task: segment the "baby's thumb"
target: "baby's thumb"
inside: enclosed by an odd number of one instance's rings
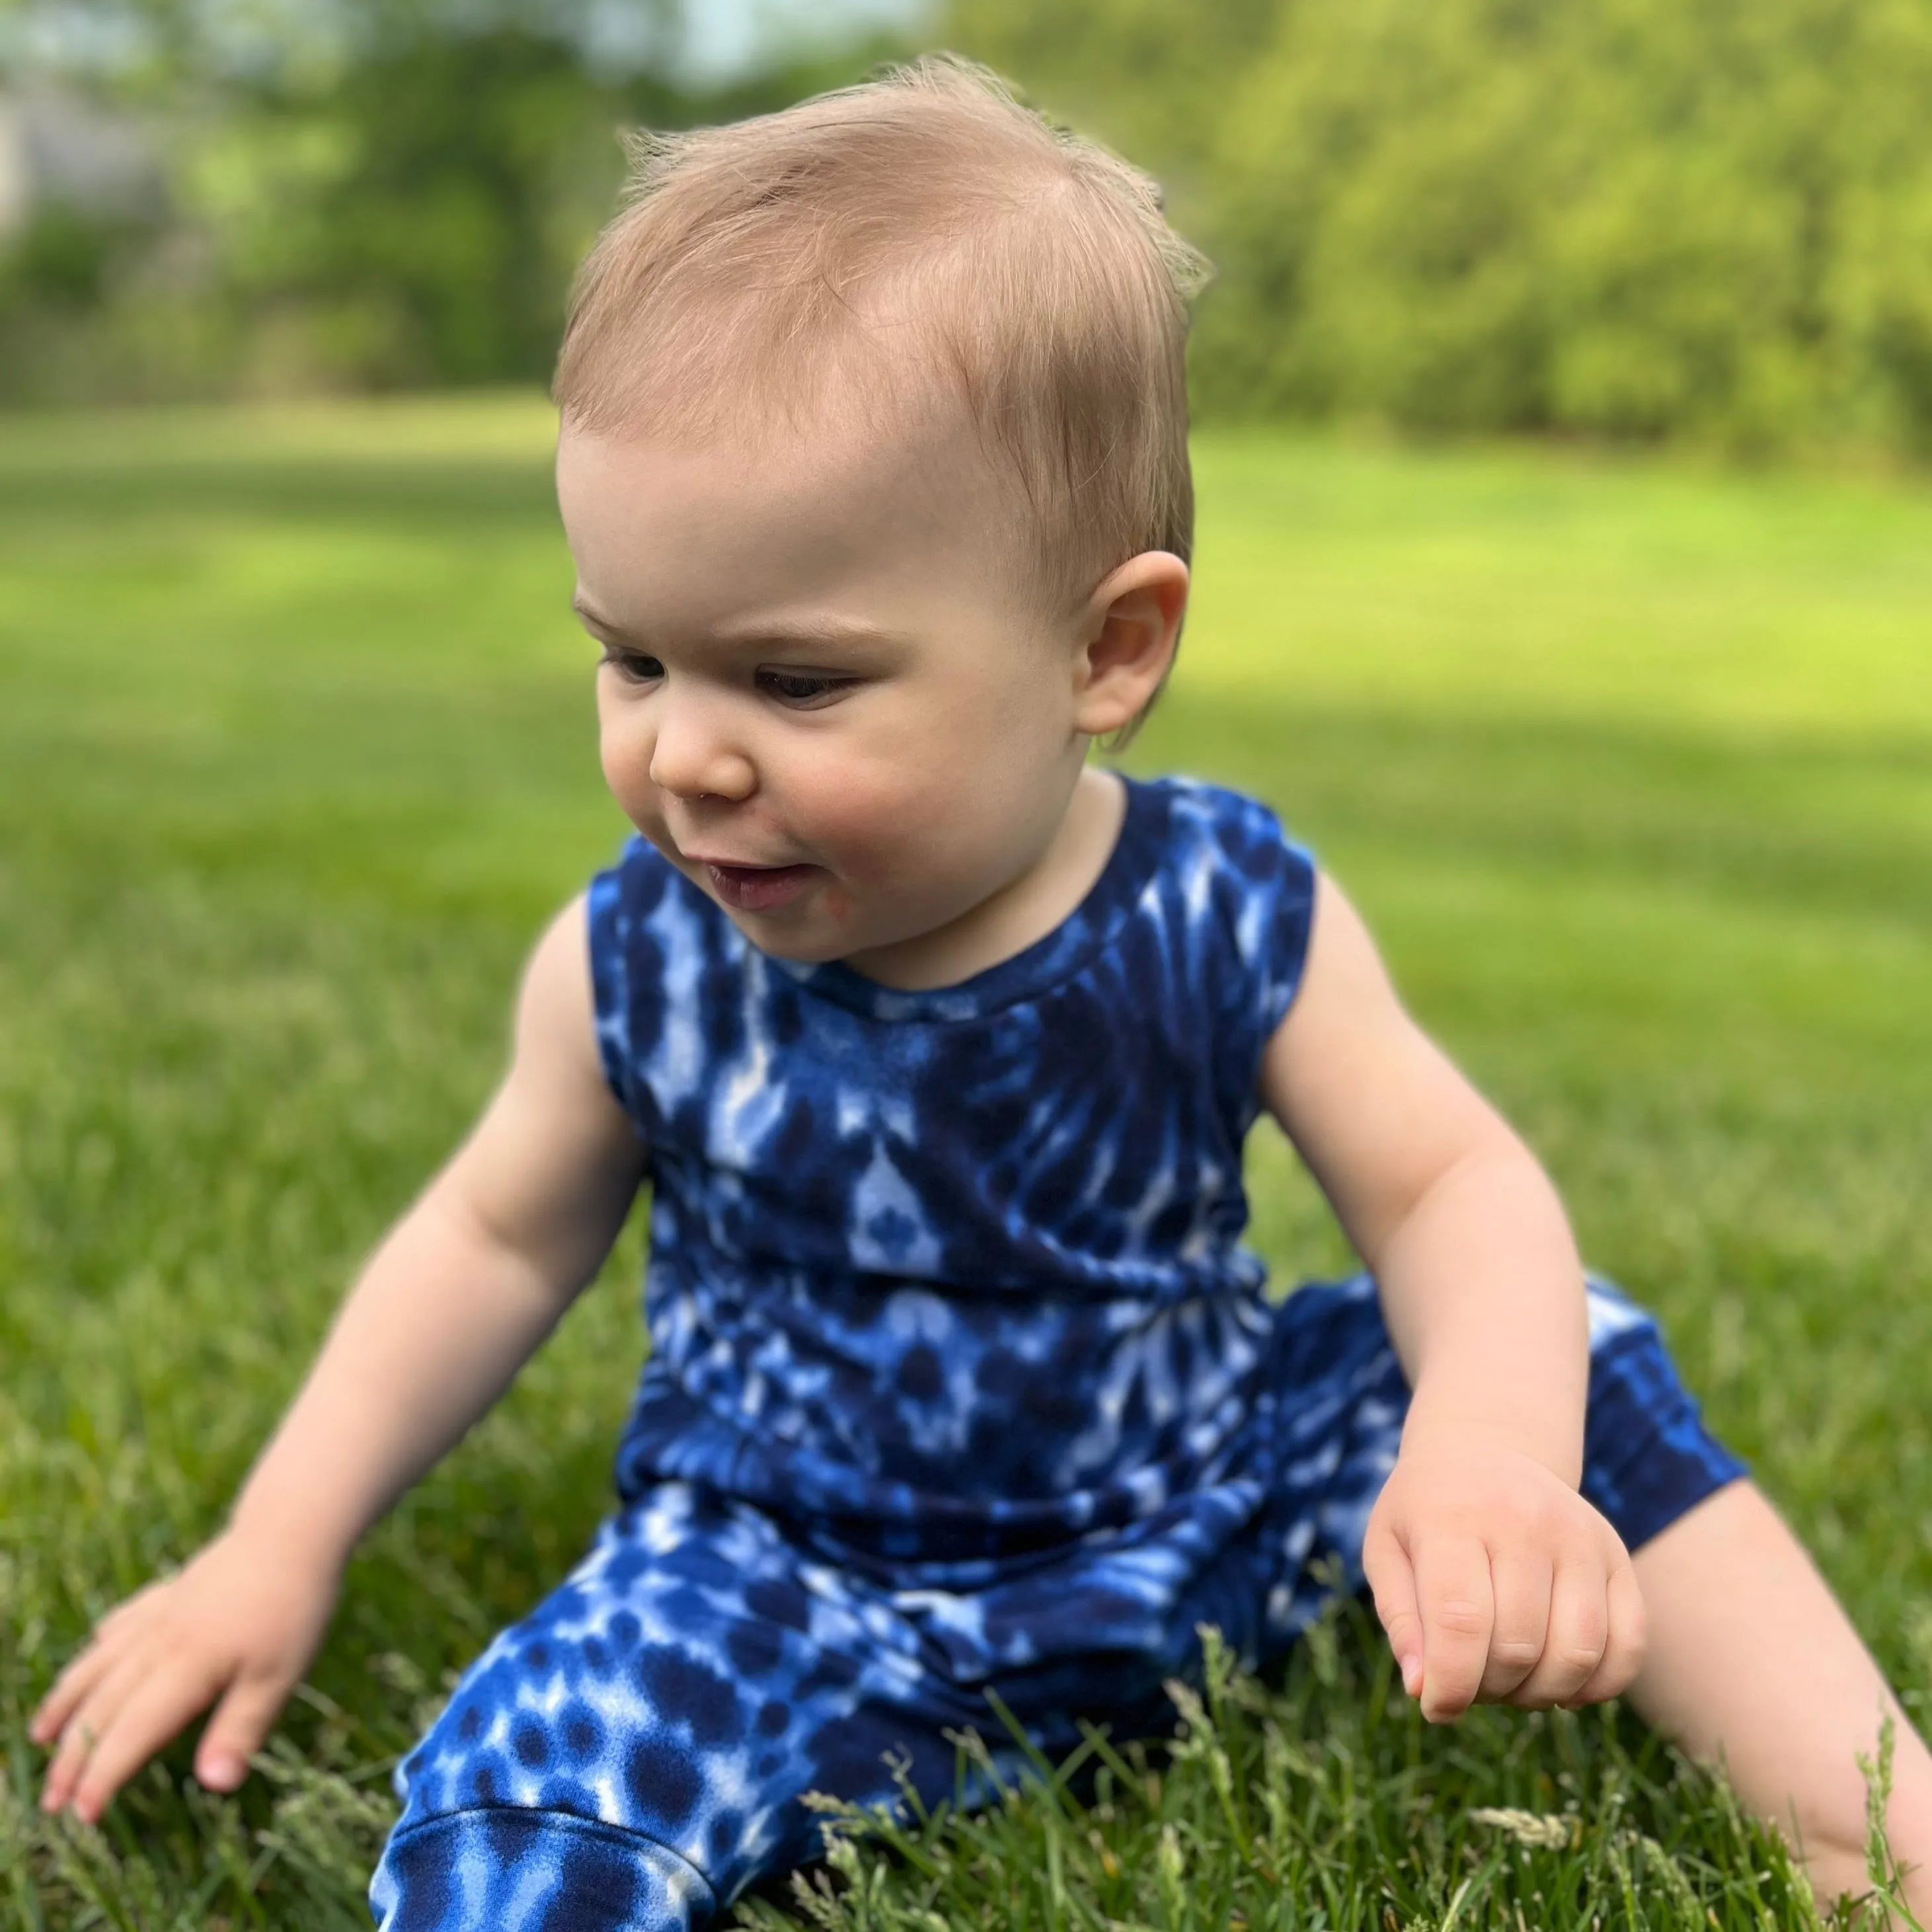
[[[203,1787],[220,1791],[232,1790],[245,1779],[248,1760],[266,1739],[291,1687],[276,1676],[244,1676],[237,1678],[223,1697],[206,1726],[195,1757],[195,1775]]]
[[[1407,1694],[1418,1696],[1422,1683],[1424,1629],[1413,1568],[1407,1552],[1396,1537],[1380,1524],[1372,1522],[1364,1545],[1364,1570],[1370,1586],[1377,1614],[1388,1635]]]

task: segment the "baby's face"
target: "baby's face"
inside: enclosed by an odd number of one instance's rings
[[[1077,625],[1052,626],[1021,592],[1011,537],[1001,536],[995,485],[962,428],[922,438],[776,439],[764,451],[562,433],[556,466],[560,506],[578,573],[577,608],[606,654],[597,674],[602,761],[610,789],[639,830],[766,952],[803,962],[842,958],[890,978],[892,946],[940,932],[1028,870],[1054,836],[1078,778],[1087,741],[1076,724]]]

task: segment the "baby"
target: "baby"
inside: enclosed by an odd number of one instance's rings
[[[1932,1858],[1932,1762],[1816,1571],[1682,1388],[1649,1316],[1583,1275],[1558,1199],[1531,1154],[1405,1013],[1350,903],[1258,802],[1201,782],[1129,781],[1088,761],[1142,718],[1170,670],[1186,602],[1192,523],[1183,348],[1198,259],[1168,230],[1144,178],[1029,113],[976,70],[942,59],[742,124],[656,142],[580,278],[560,364],[557,488],[597,670],[602,770],[638,834],[537,944],[520,998],[510,1070],[471,1135],[374,1256],[220,1537],[106,1618],[40,1706],[33,1734],[56,1748],[43,1802],[93,1819],[146,1757],[211,1702],[196,1775],[232,1789],[315,1651],[357,1538],[490,1406],[599,1265],[642,1182],[652,1187],[649,1360],[616,1456],[619,1505],[574,1572],[478,1658],[395,1778],[404,1807],[370,1892],[386,1932],[526,1926],[640,1932],[708,1922],[754,1878],[814,1854],[806,1791],[890,1798],[890,1754],[928,1796],[952,1790],[957,1726],[998,1737],[992,1691],[1050,1755],[1072,1748],[1083,1716],[1131,1734],[1162,1724],[1162,1680],[1195,1666],[1204,1622],[1258,1664],[1314,1617],[1334,1573],[1370,1587],[1408,1693],[1438,1721],[1480,1700],[1572,1707],[1619,1694],[1795,1834],[1821,1895],[1864,1889],[1862,1752],[1898,1726],[1892,1840],[1906,1862]],[[1332,1203],[1367,1271],[1272,1301],[1244,1232],[1243,1137],[1262,1108],[1285,1128]]]

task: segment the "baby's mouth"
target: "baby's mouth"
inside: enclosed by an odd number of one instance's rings
[[[719,899],[732,909],[751,912],[769,911],[788,903],[802,892],[818,868],[809,865],[798,864],[779,866],[752,866],[724,864],[702,860]]]

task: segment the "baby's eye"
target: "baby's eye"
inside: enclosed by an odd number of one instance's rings
[[[612,667],[623,682],[640,684],[652,682],[663,676],[663,664],[654,657],[608,644],[604,646],[601,662]]]
[[[756,675],[759,688],[794,708],[814,708],[837,698],[856,681],[852,679],[822,674],[772,668],[762,670]]]

